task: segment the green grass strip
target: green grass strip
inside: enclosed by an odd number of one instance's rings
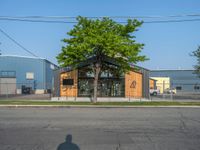
[[[95,103],[87,102],[72,102],[58,101],[60,102],[54,101],[41,101],[23,100],[0,100],[0,105],[53,105],[57,106],[59,105],[63,106],[74,105],[83,105],[106,106],[200,106],[200,102],[185,102],[167,101],[160,101],[154,102],[156,101],[144,102],[99,102]]]

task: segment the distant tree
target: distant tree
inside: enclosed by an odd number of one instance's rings
[[[192,53],[192,56],[195,56],[197,60],[197,63],[194,67],[195,71],[194,69],[194,73],[200,78],[200,45],[195,52],[194,50]]]
[[[146,56],[140,55],[139,54],[143,48],[144,44],[136,43],[135,38],[133,34],[143,23],[135,19],[133,20],[128,20],[126,25],[120,24],[108,18],[96,19],[90,19],[83,17],[78,16],[77,19],[78,23],[74,27],[74,28],[67,33],[70,37],[66,39],[62,39],[65,44],[66,42],[66,46],[62,47],[61,53],[57,57],[58,63],[62,66],[71,66],[75,68],[77,67],[79,63],[90,58],[95,57],[95,61],[92,65],[92,69],[94,76],[94,82],[93,84],[94,88],[93,93],[94,95],[93,102],[97,102],[97,88],[99,77],[103,69],[106,65],[104,62],[104,58],[107,56],[113,58],[119,66],[117,70],[124,73],[130,70],[130,62],[135,64],[138,62],[147,60]]]

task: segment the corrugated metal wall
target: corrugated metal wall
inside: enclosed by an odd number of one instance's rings
[[[153,70],[155,71],[151,71],[150,74],[151,77],[169,77],[170,79],[170,87],[172,88],[181,87],[181,90],[177,90],[177,92],[200,92],[200,89],[195,89],[195,86],[200,86],[200,79],[196,76],[198,75],[194,74],[194,70]]]
[[[51,63],[45,60],[46,59],[36,58],[27,57],[15,56],[2,56],[4,55],[0,56],[0,71],[14,71],[16,72],[17,88],[19,88],[20,89],[23,84],[26,85],[27,85],[33,89],[42,89],[46,90],[47,89],[51,89],[52,87],[53,69],[51,69]],[[28,72],[33,73],[34,75],[34,79],[26,79],[26,73]]]
[[[61,73],[60,69],[56,69],[58,70],[54,70],[54,76],[53,80],[54,78],[54,83],[53,96],[56,97],[60,97],[60,73]]]
[[[149,70],[147,70],[143,68],[142,67],[141,71],[143,75],[143,87],[142,85],[143,89],[143,97],[149,99]]]
[[[44,61],[45,63],[45,85],[46,89],[52,89],[53,87],[53,83],[54,71],[52,70],[58,69],[58,67],[54,65],[50,62],[46,60]]]

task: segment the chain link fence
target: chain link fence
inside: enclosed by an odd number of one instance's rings
[[[154,89],[150,89],[150,100],[157,101],[163,100],[180,101],[200,101],[200,84],[194,83],[184,83],[186,84],[180,83],[157,83],[155,88]]]
[[[54,95],[55,91],[59,93],[59,88],[58,88],[54,90],[53,86],[52,84],[42,83],[36,83],[32,82],[24,83],[16,83],[15,81],[11,82],[2,82],[1,80],[0,87],[0,100],[7,99],[12,99],[33,100],[50,100]],[[200,84],[193,84],[195,83],[187,84],[173,84],[173,86],[167,83],[165,83],[165,85],[161,84],[159,85],[157,84],[155,88],[150,90],[149,100],[152,101],[166,101],[164,100],[171,101],[200,101]],[[48,88],[43,88],[43,87],[47,87]],[[120,98],[119,96],[118,99]]]

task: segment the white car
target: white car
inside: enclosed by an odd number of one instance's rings
[[[150,89],[149,93],[150,91],[150,95],[156,96],[156,95],[160,94],[160,90],[158,89]]]
[[[176,89],[175,88],[169,89],[171,88],[168,88],[164,90],[164,93],[171,94],[176,94]]]

